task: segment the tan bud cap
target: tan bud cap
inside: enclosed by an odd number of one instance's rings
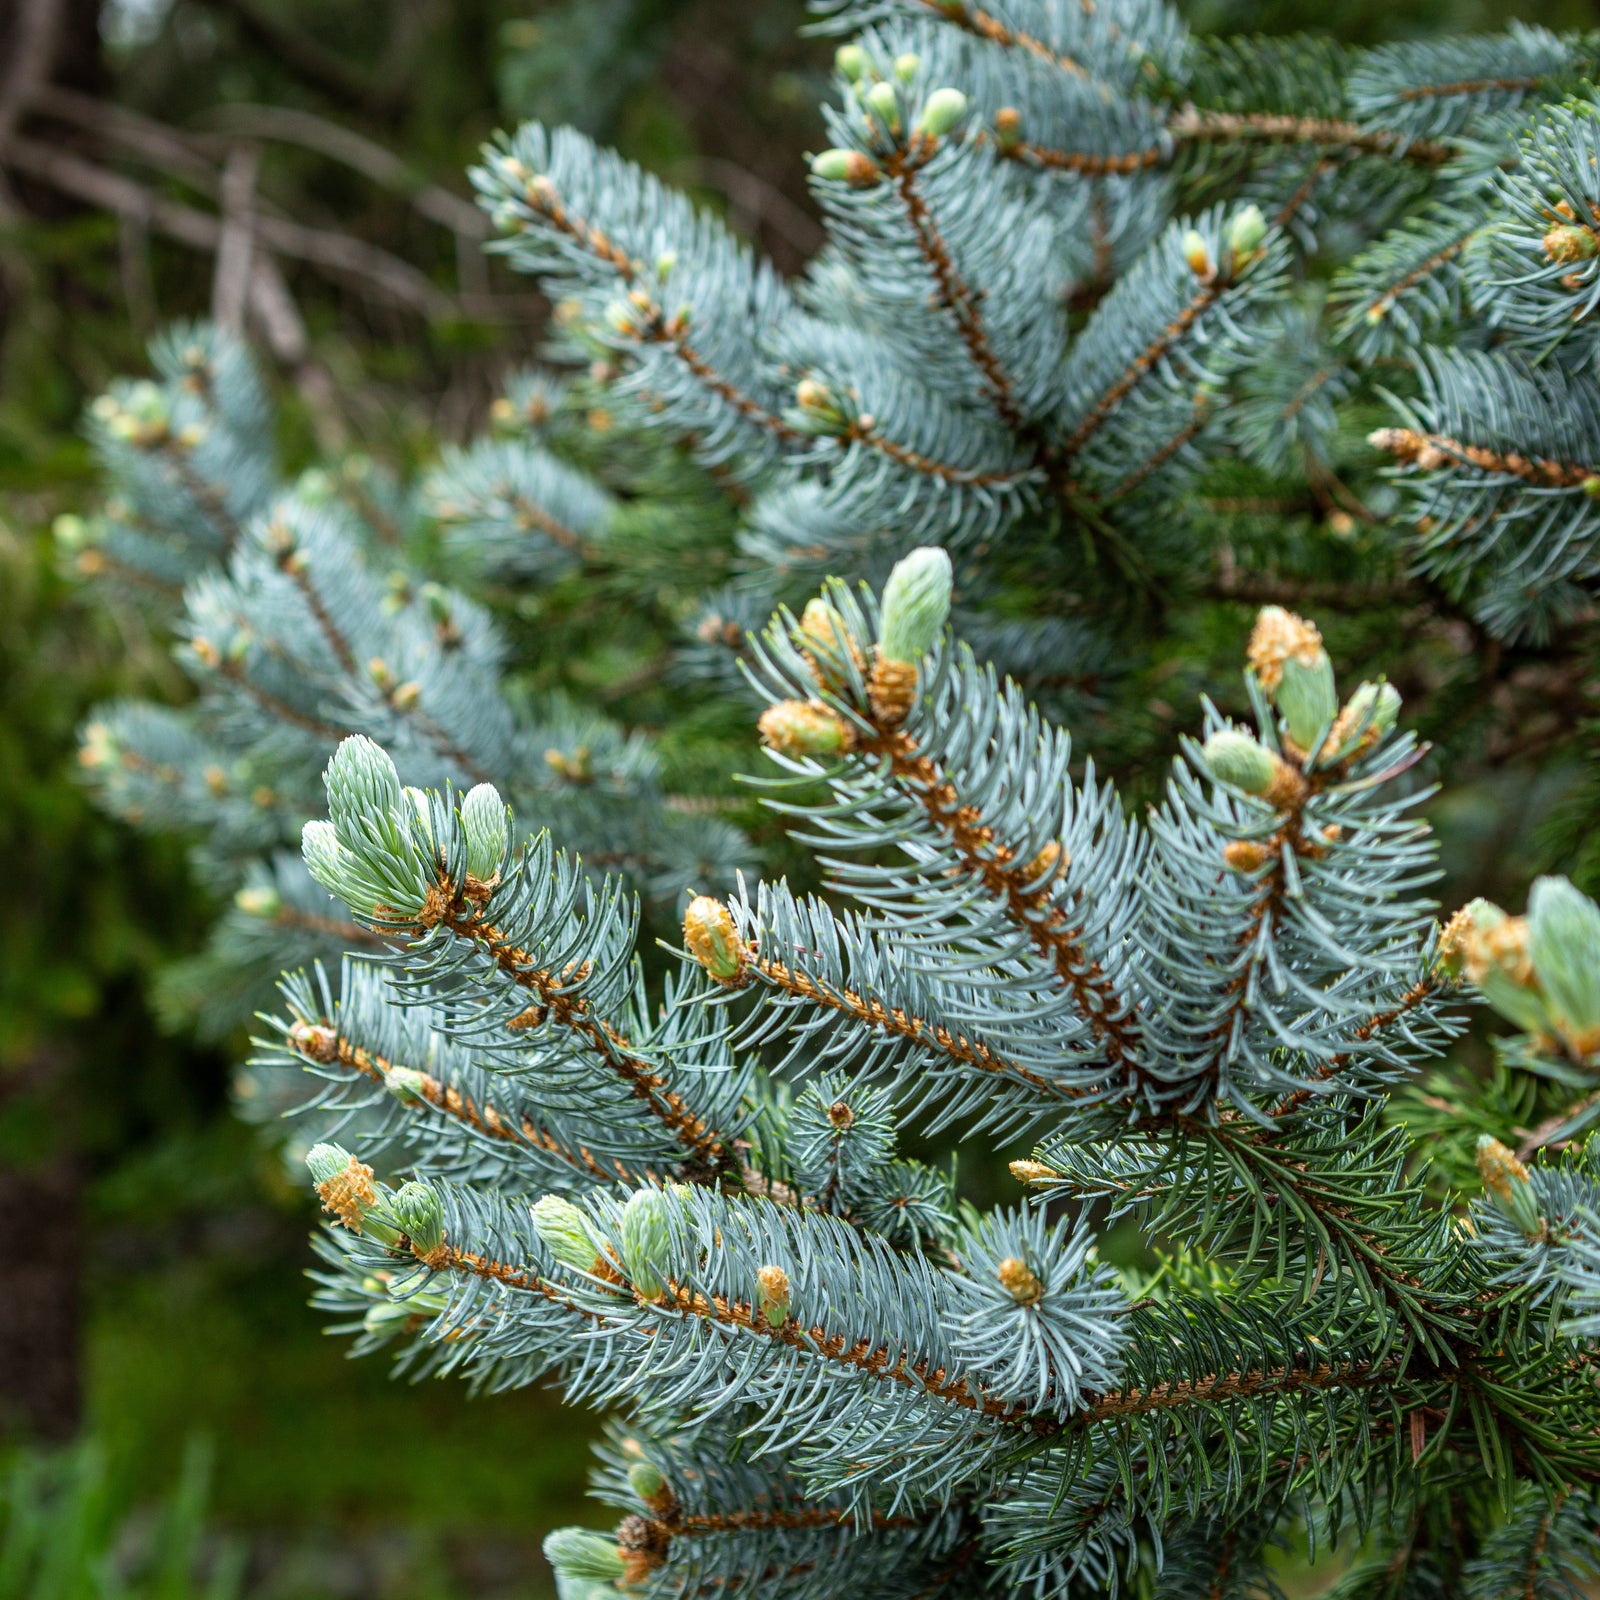
[[[1001,1284],[1018,1304],[1030,1304],[1040,1300],[1044,1291],[1043,1284],[1027,1264],[1018,1258],[1008,1257],[1001,1261],[997,1268],[997,1276]]]
[[[1279,687],[1285,662],[1293,659],[1308,667],[1315,666],[1323,651],[1322,637],[1314,624],[1278,606],[1267,606],[1260,611],[1248,646],[1248,661],[1265,691],[1270,695]]]
[[[335,1217],[350,1231],[360,1233],[364,1213],[376,1203],[377,1197],[372,1168],[352,1156],[346,1168],[315,1187],[326,1211]]]

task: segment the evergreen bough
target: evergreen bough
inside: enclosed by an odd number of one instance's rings
[[[569,1592],[867,1594],[1096,1592],[1159,1571],[1159,1593],[1259,1593],[1267,1549],[1295,1526],[1375,1551],[1347,1593],[1438,1570],[1476,1595],[1578,1579],[1600,1560],[1594,1337],[1600,1284],[1600,1145],[1529,1167],[1492,1137],[1477,1149],[1485,1196],[1460,1210],[1385,1099],[1462,1027],[1463,973],[1533,1033],[1523,1052],[1564,1050],[1563,1081],[1591,1084],[1600,1065],[1599,909],[1561,880],[1541,880],[1527,923],[1474,904],[1441,931],[1422,897],[1434,853],[1409,775],[1421,751],[1377,685],[1339,698],[1315,628],[1281,609],[1263,611],[1250,645],[1250,727],[1208,712],[1149,821],[1129,823],[1109,785],[1068,775],[1068,737],[937,627],[946,594],[943,552],[915,551],[876,595],[835,582],[798,619],[783,611],[754,647],[777,804],[820,851],[846,912],[772,882],[690,902],[676,969],[655,1009],[642,998],[631,907],[611,884],[595,891],[544,831],[522,845],[497,797],[407,790],[377,744],[347,739],[327,769],[329,818],[306,827],[307,865],[392,952],[337,1003],[298,983],[264,1058],[319,1073],[325,1116],[389,1107],[362,1149],[320,1142],[308,1162],[327,1211],[319,1302],[368,1349],[394,1344],[403,1371],[461,1373],[491,1391],[555,1375],[571,1397],[623,1410],[598,1488],[624,1515],[613,1537],[564,1531],[546,1547]],[[908,1118],[1036,1145],[1013,1169],[1028,1198],[983,1214],[957,1201],[950,1176],[896,1155],[896,1125]],[[1098,1263],[1093,1224],[1125,1217],[1172,1249],[1154,1277]],[[391,1189],[372,1163],[419,1176]]]
[[[824,0],[818,25],[847,35],[813,184],[830,240],[801,280],[786,283],[689,202],[573,132],[529,126],[489,150],[475,180],[512,260],[556,299],[556,357],[588,364],[617,455],[559,447],[544,377],[522,379],[501,408],[539,427],[447,456],[386,606],[375,551],[386,526],[335,471],[287,496],[260,452],[267,416],[238,349],[192,329],[162,349],[166,385],[114,391],[96,419],[121,494],[79,558],[186,585],[186,661],[206,687],[190,713],[127,707],[91,728],[85,755],[124,810],[208,830],[203,860],[267,911],[252,949],[219,943],[211,971],[309,962],[306,928],[358,954],[292,975],[259,1063],[313,1073],[311,1175],[330,1216],[320,1301],[368,1348],[394,1344],[405,1371],[462,1372],[490,1391],[555,1375],[573,1398],[619,1407],[598,1491],[625,1514],[614,1536],[564,1530],[548,1546],[566,1596],[661,1594],[1261,1593],[1273,1545],[1302,1536],[1359,1546],[1344,1595],[1561,1594],[1600,1566],[1595,1338],[1600,1329],[1600,976],[1593,904],[1563,880],[1541,880],[1525,921],[1478,903],[1438,928],[1421,743],[1378,672],[1340,687],[1318,628],[1279,603],[1257,616],[1243,693],[1210,703],[1142,821],[1036,703],[1095,711],[1127,767],[1146,708],[1129,664],[1170,647],[1178,603],[1315,593],[1359,611],[1419,593],[1517,660],[1585,650],[1599,568],[1600,410],[1590,324],[1600,274],[1592,38],[1530,29],[1348,53],[1320,40],[1199,40],[1163,4]],[[818,856],[825,898],[735,876],[741,841],[720,834],[688,870],[637,743],[617,732],[613,810],[504,693],[494,624],[440,579],[439,547],[511,595],[610,572],[633,539],[698,561],[732,546],[734,581],[678,615],[682,703],[743,697],[779,770],[766,798]],[[956,1198],[952,1177],[896,1153],[904,1123],[1021,1145],[1019,1201],[982,1215]],[[1487,1086],[1435,1069],[1476,990],[1518,1027]],[[631,882],[690,894],[675,969],[651,988],[637,955],[637,905]],[[1153,1273],[1099,1262],[1093,1239],[1121,1219],[1158,1249]],[[327,814],[303,830],[305,872],[275,848],[317,809],[309,780],[327,754]]]

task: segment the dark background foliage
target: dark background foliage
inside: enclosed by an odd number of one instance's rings
[[[546,1594],[536,1543],[551,1524],[581,1516],[586,1420],[532,1394],[467,1402],[454,1386],[401,1389],[374,1363],[349,1365],[303,1306],[307,1203],[285,1183],[259,1136],[228,1113],[228,1076],[241,1040],[211,1048],[159,1025],[147,999],[154,970],[196,948],[209,915],[174,841],[135,836],[94,810],[75,779],[75,731],[89,705],[119,692],[182,693],[163,646],[87,602],[55,556],[51,520],[90,501],[96,485],[77,423],[83,404],[115,373],[142,370],[144,338],[167,318],[215,312],[230,291],[192,221],[227,216],[229,184],[253,186],[263,212],[298,230],[268,356],[286,402],[284,452],[292,464],[321,441],[353,441],[396,464],[416,463],[478,424],[500,374],[535,350],[545,309],[524,285],[483,261],[463,173],[479,141],[523,115],[576,123],[717,208],[787,269],[818,243],[798,153],[818,141],[829,48],[801,37],[802,0],[10,0],[0,11],[0,849],[6,896],[0,920],[0,1430],[15,1450],[1,1483],[0,1590],[29,1538],[58,1550],[52,1594],[79,1595],[75,1564],[103,1554],[127,1574],[198,1566],[282,1599]],[[1526,758],[1493,767],[1438,808],[1453,898],[1479,891],[1517,902],[1553,846],[1583,862],[1571,773],[1542,766],[1536,737]],[[1434,0],[1312,6],[1307,0],[1199,0],[1185,9],[1195,27],[1230,32],[1330,28],[1353,43],[1504,24],[1501,6]],[[1200,613],[1151,667],[1151,694],[1184,705],[1183,663],[1236,660],[1248,608]],[[1568,0],[1519,6],[1518,15],[1556,27],[1600,21]],[[26,1454],[29,1440],[82,1440],[68,1457]],[[146,1510],[172,1484],[165,1513]]]

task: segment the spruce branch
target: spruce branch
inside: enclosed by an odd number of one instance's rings
[[[1190,330],[1221,293],[1221,284],[1205,282],[1199,285],[1187,301],[1156,335],[1135,354],[1132,360],[1100,395],[1063,444],[1063,453],[1069,458],[1079,452],[1117,407]]]
[[[961,338],[989,390],[997,414],[1012,430],[1023,431],[1025,424],[1010,381],[995,352],[985,328],[978,294],[959,276],[927,202],[917,185],[917,171],[924,158],[921,146],[915,145],[905,152],[896,151],[885,172],[898,191],[916,240],[938,287],[939,298],[953,318]]]
[[[1504,452],[1473,445],[1442,434],[1428,433],[1408,428],[1379,428],[1368,438],[1373,447],[1394,457],[1397,463],[1424,471],[1435,471],[1455,465],[1469,466],[1484,474],[1519,478],[1533,486],[1545,488],[1584,488],[1592,482],[1600,485],[1600,474],[1593,466],[1545,457],[1531,458],[1513,450]]]
[[[539,1127],[525,1111],[506,1115],[488,1099],[478,1100],[452,1083],[367,1048],[332,1026],[331,1018],[309,1021],[301,1018],[283,1035],[288,1049],[316,1067],[340,1067],[399,1096],[403,1102],[419,1101],[486,1140],[531,1146],[562,1161],[586,1180],[622,1183],[633,1186],[656,1175],[631,1172],[616,1158],[604,1163],[581,1145],[573,1150],[546,1128]]]
[[[586,997],[573,991],[587,976],[583,966],[558,974],[538,964],[538,957],[515,942],[512,936],[488,919],[483,906],[474,902],[466,885],[459,889],[446,878],[436,884],[424,909],[408,925],[422,934],[439,928],[483,952],[511,982],[534,997],[529,1006],[507,1022],[507,1028],[539,1028],[548,1023],[571,1031],[607,1069],[615,1073],[693,1159],[715,1173],[725,1167],[731,1151],[726,1137],[705,1123],[613,1024],[595,1015]],[[405,933],[408,923],[399,919],[392,925],[397,933]]]
[[[1267,113],[1236,113],[1198,108],[1189,104],[1169,118],[1165,125],[1177,144],[1229,144],[1304,145],[1361,155],[1390,156],[1431,167],[1449,162],[1456,151],[1443,141],[1408,139],[1392,130],[1371,128],[1352,121]]]

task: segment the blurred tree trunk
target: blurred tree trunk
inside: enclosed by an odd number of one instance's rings
[[[0,1064],[0,1147],[14,1154],[0,1162],[0,1238],[5,1241],[4,1289],[0,1294],[0,1432],[20,1431],[38,1438],[64,1440],[76,1432],[81,1414],[82,1173],[79,1159],[62,1123],[69,1067],[63,1053],[40,1053],[24,1063]],[[33,1145],[39,1158],[16,1160],[18,1145]]]
[[[45,1041],[20,1060],[0,1061],[0,1238],[5,1244],[0,1280],[0,1430],[56,1440],[72,1436],[81,1418],[82,1167],[67,1114],[72,1066],[64,1046]],[[0,148],[27,124],[32,96],[46,83],[92,92],[103,92],[108,82],[101,56],[100,0],[10,0],[0,4]],[[19,203],[33,215],[60,215],[65,208],[58,194],[28,189],[21,193],[0,193],[0,222]],[[0,256],[0,337],[15,307],[4,259]]]

